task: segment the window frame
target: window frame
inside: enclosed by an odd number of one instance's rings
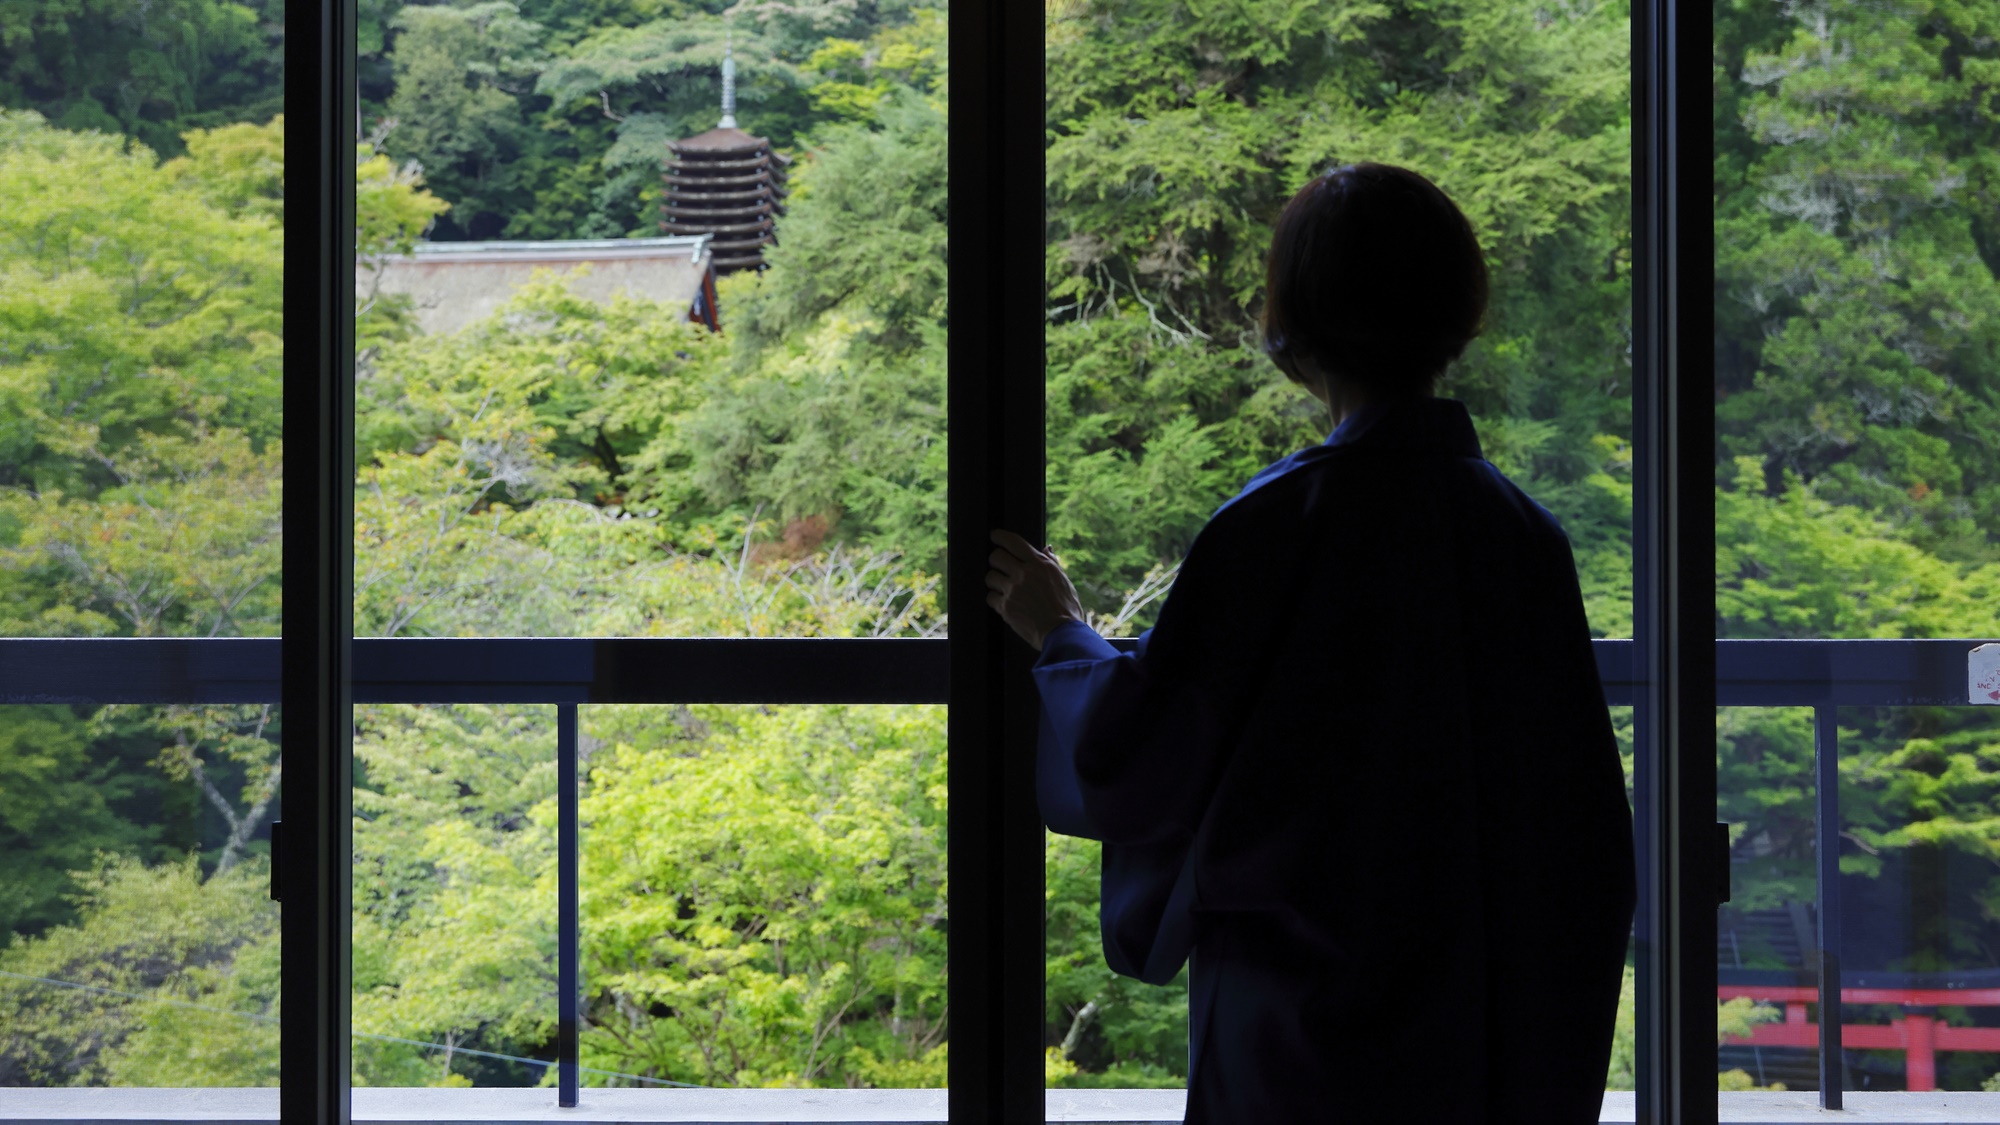
[[[282,563],[286,592],[281,615],[281,709],[288,731],[279,753],[287,768],[282,848],[274,831],[273,879],[281,895],[280,1120],[344,1125],[351,1120],[351,784],[352,486],[354,477],[352,361],[355,347],[351,284],[356,151],[349,123],[357,124],[356,7],[352,0],[287,0],[285,49],[286,171],[283,392],[286,492]]]
[[[1634,807],[1639,876],[1635,929],[1637,1120],[1705,1125],[1717,1121],[1715,910],[1727,896],[1727,850],[1716,834],[1716,700],[1714,446],[1712,0],[1635,0],[1632,11],[1633,339],[1633,423]]]
[[[1032,777],[1037,716],[1028,651],[970,597],[944,641],[650,640],[356,642],[352,637],[353,324],[352,283],[356,95],[355,0],[287,0],[284,427],[287,491],[281,640],[13,641],[0,644],[1,700],[95,697],[234,698],[268,680],[271,645],[281,656],[278,693],[287,721],[284,849],[274,858],[283,895],[282,1119],[342,1125],[350,1121],[351,719],[355,694],[437,702],[457,698],[535,702],[945,702],[949,705],[952,1055],[948,1099],[954,1122],[1043,1120],[1043,838]],[[1715,852],[1713,401],[1710,2],[1637,0],[1632,11],[1634,306],[1634,642],[1600,642],[1600,664],[1632,670],[1607,682],[1640,710],[1635,804],[1640,846],[1638,1119],[1642,1122],[1715,1122],[1714,914],[1725,857]],[[1002,0],[959,0],[948,30],[954,66],[948,231],[953,318],[948,345],[948,583],[958,591],[981,591],[992,527],[1044,533],[1043,26],[1038,9]]]

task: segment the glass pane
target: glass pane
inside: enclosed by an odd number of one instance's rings
[[[1408,166],[1430,177],[1466,211],[1486,252],[1493,288],[1485,333],[1447,373],[1439,392],[1467,405],[1488,459],[1558,516],[1573,543],[1595,637],[1631,637],[1631,462],[1629,31],[1626,4],[1483,4],[1476,20],[1452,8],[1293,6],[1282,20],[1250,21],[1236,8],[1195,11],[1177,3],[1053,0],[1047,6],[1048,532],[1101,633],[1130,637],[1151,624],[1191,540],[1218,506],[1268,463],[1328,437],[1329,415],[1263,356],[1258,323],[1272,222],[1292,194],[1332,166],[1365,160]],[[1051,835],[1047,842],[1048,1084],[1068,1087],[1185,1085],[1188,1057],[1185,976],[1160,989],[1112,975],[1099,948],[1097,844]],[[1610,1084],[1632,1086],[1628,1003],[1624,1061]],[[1629,762],[1630,714],[1620,720]]]
[[[1994,800],[1989,765],[2000,752],[2000,711],[1974,708],[1854,708],[1839,709],[1843,831],[1841,916],[1844,987],[1872,990],[1844,1005],[1845,1082],[1856,1090],[1983,1090],[2000,1084],[2000,932],[1992,906],[2000,892],[1987,843],[1963,827],[1990,818]]]
[[[1720,1085],[1723,1090],[1817,1089],[1817,887],[1815,835],[1814,709],[1726,707],[1717,710],[1718,819],[1730,825],[1732,897],[1718,914],[1718,1009]]]
[[[156,5],[29,6],[10,13],[0,95],[0,529],[0,649],[9,668],[42,673],[42,687],[23,698],[0,676],[0,831],[0,1087],[275,1087],[279,1080],[279,907],[269,900],[271,827],[282,807],[276,644],[241,700],[200,679],[215,650],[197,648],[184,665],[128,638],[185,638],[227,648],[278,633],[281,589],[283,288],[283,6],[275,0],[169,0]],[[160,704],[106,706],[143,680],[174,685]],[[53,638],[118,641],[67,661],[47,656]],[[274,1114],[274,1089],[208,1104]],[[114,1117],[138,1103],[107,1092],[86,1105]],[[41,1094],[12,1088],[0,1100],[32,1114]]]
[[[581,1084],[600,1087],[943,1087],[947,1062],[945,714],[943,707],[592,706],[582,709],[579,743],[583,1020]],[[367,706],[357,708],[354,960],[356,1081],[369,1086],[551,1086],[557,1081],[557,709],[547,705]]]
[[[353,1052],[356,1083],[371,1086],[533,1086],[553,1083],[556,1016],[556,708],[545,705],[363,705],[356,706],[353,898]]]
[[[1839,664],[1852,677],[1904,675],[1868,638],[1976,638],[1947,646],[1951,662],[2000,629],[1991,592],[2000,526],[2000,467],[1993,438],[1992,326],[2000,298],[1992,207],[1996,123],[1965,78],[2000,60],[1992,35],[1909,8],[1841,2],[1809,6],[1725,5],[1716,12],[1717,597],[1724,640],[1854,638]],[[1730,821],[1739,911],[1724,913],[1725,940],[1732,919],[1781,910],[1800,920],[1790,947],[1773,955],[1804,984],[1819,988],[1823,952],[1838,960],[1844,1051],[1828,1067],[1851,1090],[1978,1090],[2000,1070],[2000,1055],[1970,1028],[1996,1024],[1994,1011],[1969,1003],[1943,1005],[1931,986],[1971,991],[2000,965],[2000,933],[1991,910],[1991,747],[2000,736],[2000,713],[1964,707],[1824,707],[1815,720],[1793,711],[1724,709],[1719,817]],[[1801,1046],[1797,1068],[1754,1070],[1741,1043],[1815,1042],[1825,1012],[1767,993],[1761,1019],[1724,1045],[1723,1088],[1821,1087],[1817,1056]],[[1811,773],[1816,724],[1837,792],[1766,783],[1773,772]],[[1957,667],[1928,696],[1964,699]],[[1805,879],[1815,861],[1837,867],[1837,878]],[[1843,702],[1838,678],[1826,684],[1829,702]]]
[[[943,634],[946,19],[942,10],[883,5],[693,7],[662,18],[652,5],[570,8],[505,0],[498,4],[365,6],[361,34],[361,179],[356,294],[359,341],[355,629],[362,636],[930,636]]]
[[[946,708],[939,706],[591,706],[581,716],[582,922],[585,1086],[628,1086],[940,1088],[946,1086],[949,1021]]]
[[[0,940],[0,1086],[225,1087],[277,1086],[279,1079],[280,910],[270,898],[269,824],[278,810],[279,711],[273,706],[115,706],[11,705],[0,708]]]

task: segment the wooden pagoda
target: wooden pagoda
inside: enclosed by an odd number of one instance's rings
[[[718,128],[669,144],[670,156],[666,163],[663,232],[674,235],[712,235],[711,250],[718,273],[765,268],[764,247],[775,244],[775,218],[783,214],[787,158],[773,150],[767,139],[751,135],[736,127],[733,55],[726,49],[722,73],[722,113]]]

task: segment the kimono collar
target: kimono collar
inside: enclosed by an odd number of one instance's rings
[[[1422,398],[1368,404],[1348,415],[1326,440],[1324,448],[1361,444],[1371,447],[1417,450],[1453,456],[1479,458],[1483,454],[1469,415],[1462,403],[1452,399]]]
[[[1482,452],[1470,418],[1462,403],[1448,399],[1422,398],[1370,404],[1360,408],[1344,419],[1323,444],[1296,452],[1262,470],[1250,480],[1236,496],[1222,505],[1218,513],[1267,483],[1348,447],[1407,450],[1457,457],[1482,458]]]

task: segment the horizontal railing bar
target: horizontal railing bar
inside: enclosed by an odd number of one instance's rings
[[[1972,648],[1986,642],[1978,639],[1922,640],[1882,639],[1844,639],[1840,640],[1730,640],[1717,643],[1718,705],[1758,706],[1968,706],[1967,655]]]
[[[127,703],[182,704],[279,703],[280,688],[280,641],[275,638],[0,638],[0,704],[59,703],[88,704]]]
[[[1842,990],[1857,988],[1875,990],[1971,990],[2000,994],[2000,968],[1970,968],[1920,971],[1856,970],[1842,966]],[[1819,979],[1816,971],[1809,968],[1749,969],[1724,966],[1718,969],[1720,985],[1727,987],[1816,987]]]
[[[1717,642],[1717,689],[1719,705],[1767,707],[1833,705],[1862,706],[1967,706],[1967,652],[1985,641],[1974,639],[1867,639],[1789,640],[1722,640]],[[1608,702],[1614,706],[1631,705],[1643,681],[1636,671],[1633,643],[1626,639],[1593,640],[1593,649]],[[1134,642],[1114,640],[1113,644],[1129,649]]]
[[[397,638],[354,641],[352,698],[358,703],[572,703],[585,704],[708,703],[945,703],[948,695],[948,641],[899,639],[713,639]],[[93,703],[186,704],[276,703],[279,696],[279,642],[275,639],[37,639],[0,639],[0,703]]]
[[[357,639],[354,644],[354,698],[359,702],[538,702],[608,704],[671,703],[947,703],[948,694],[948,641],[904,639],[768,638],[501,639]]]
[[[353,699],[365,703],[944,703],[948,694],[948,642],[942,639],[510,638],[399,638],[355,640]],[[0,703],[268,703],[279,699],[279,642],[272,638],[0,638]],[[1745,706],[1966,706],[1966,653],[1981,640],[1858,640],[1724,640],[1717,645],[1718,703]],[[1607,698],[1613,705],[1629,705],[1639,684],[1629,640],[1600,640],[1593,643]]]

